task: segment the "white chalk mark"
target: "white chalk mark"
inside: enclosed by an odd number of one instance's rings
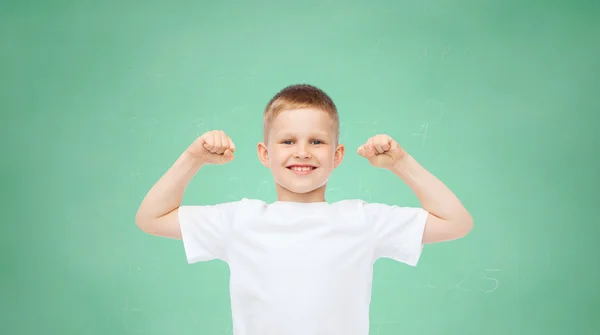
[[[449,285],[449,288],[456,288],[462,291],[467,292],[469,291],[461,287],[461,284],[468,278],[468,274],[466,270],[463,267],[459,266],[458,266],[454,268],[463,270],[464,274],[464,275],[461,281],[457,284]]]
[[[235,201],[239,200],[241,191],[241,187],[242,183],[241,178],[237,176],[233,176],[229,178],[229,185],[236,185],[233,187],[231,187],[231,193],[228,194],[228,199],[234,201]]]
[[[358,127],[364,129],[367,127],[365,126],[369,126],[371,128],[369,129],[373,135],[380,134],[378,125],[379,125],[377,121],[373,120],[370,120],[372,121],[368,123],[366,120],[361,120],[356,122],[358,125],[362,125]]]
[[[141,175],[139,168],[136,168],[134,171],[130,172],[130,177],[135,178],[139,178]]]
[[[485,272],[486,272],[484,276],[483,275],[483,279],[489,281],[493,281],[495,284],[494,288],[490,290],[485,290],[481,288],[479,289],[483,292],[490,293],[495,291],[498,287],[499,283],[498,279],[493,277],[489,277],[489,273],[498,272],[503,270],[499,269],[486,269]]]
[[[464,50],[463,50],[461,59],[463,60],[463,63],[467,64],[470,62],[467,60],[467,56],[468,48],[464,48]]]
[[[247,77],[248,80],[254,85],[256,83],[256,79],[257,73],[255,69],[256,68],[252,68]]]
[[[155,118],[150,118],[148,121],[148,127],[149,125],[148,132],[148,140],[150,141],[152,140],[153,130],[153,126],[159,124],[160,122]]]
[[[127,295],[124,299],[124,304],[121,309],[123,318],[123,323],[126,331],[130,331],[133,329],[131,329],[129,321],[127,317],[130,313],[137,313],[141,312],[141,309],[137,307],[130,307],[129,302],[129,298]],[[143,329],[135,329],[134,331],[137,333],[143,333],[146,331]]]
[[[371,41],[366,49],[368,55],[367,59],[369,59],[370,63],[375,65],[379,65],[380,63],[379,58],[378,56],[383,53],[380,49],[381,43],[383,39],[382,37],[378,37],[376,41],[374,43]]]
[[[367,188],[365,189],[363,194],[367,195],[366,196],[366,201],[369,202],[372,200],[372,195],[370,189]]]
[[[451,62],[446,60],[446,58],[450,53],[450,48],[448,47],[446,47],[442,50],[441,55],[441,59],[442,63],[451,63]]]
[[[433,280],[434,276],[431,274],[431,270],[428,271],[429,276],[427,278],[427,282],[426,287],[433,289],[435,289],[439,287],[433,284]]]
[[[342,122],[340,126],[339,142],[344,142],[349,136],[351,127],[347,124]]]
[[[203,133],[209,130],[203,119],[196,119],[191,122],[194,124],[196,129],[199,130]]]
[[[438,287],[433,285],[431,283],[431,278],[429,278],[426,286],[429,288],[435,289]]]
[[[131,133],[135,132],[135,125],[137,124],[139,117],[140,116],[135,115],[134,116],[130,116],[127,120],[128,122],[132,122],[132,123],[129,127],[129,128],[128,132]]]
[[[363,185],[361,181],[359,181],[359,190],[361,194],[361,195],[365,195],[367,196],[362,199],[366,201],[366,202],[370,202],[372,199],[372,195],[370,189],[367,187],[363,187]]]
[[[375,46],[375,51],[377,52],[379,51],[379,47],[381,42],[381,38],[382,37],[378,38],[376,43]]]
[[[141,268],[137,265],[133,264],[129,264],[129,273],[132,273],[141,271]]]
[[[270,189],[271,183],[267,180],[261,180],[256,190],[257,197],[266,198],[266,197],[271,195],[271,191]]]
[[[376,134],[379,134],[380,133],[380,129],[377,121],[373,121],[373,123],[371,125],[371,131]]]
[[[144,271],[148,271],[148,270],[157,272],[156,271],[159,269],[160,265],[159,263],[152,263],[146,266],[141,266],[134,264],[129,264],[129,272],[130,274],[137,273]]]
[[[424,146],[425,140],[426,138],[430,138],[427,135],[428,128],[429,126],[429,122],[427,121],[425,121],[420,128],[418,133],[414,133],[411,135],[416,136],[421,136],[422,138],[422,146]]]
[[[336,201],[338,201],[343,193],[343,191],[341,188],[337,188],[333,187],[332,188],[328,188],[326,192],[327,200]]]

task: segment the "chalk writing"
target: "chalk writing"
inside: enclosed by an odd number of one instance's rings
[[[373,120],[368,121],[366,120],[360,120],[356,122],[359,126],[356,128],[367,129],[368,129],[371,134],[376,135],[374,134],[379,134],[381,130],[377,121]]]
[[[241,199],[242,196],[241,196],[243,192],[242,187],[243,184],[240,177],[238,176],[233,176],[229,178],[228,186],[227,186],[230,191],[228,195],[228,199],[233,201],[237,201]]]
[[[455,63],[460,63],[464,64],[469,63],[468,56],[468,47],[461,48],[459,47],[455,47],[445,46],[440,49],[427,46],[422,49],[421,53],[420,60],[431,59],[435,61],[439,60],[441,63],[448,64]],[[430,55],[432,56],[430,59]]]
[[[489,287],[481,288],[479,289],[483,292],[490,293],[495,291],[498,287],[499,283],[497,278],[492,277],[493,274],[497,272],[502,271],[501,269],[486,269],[484,275],[483,274],[483,279],[487,282],[485,286],[489,284],[494,283]]]
[[[342,196],[344,192],[341,188],[333,187],[326,189],[326,200],[336,201],[341,200]]]
[[[247,79],[248,79],[250,83],[254,85],[256,82],[257,70],[256,72],[255,68],[252,68],[249,72],[246,78]]]
[[[151,274],[156,274],[161,266],[157,263],[152,263],[147,265],[129,264],[128,267],[128,273],[131,275],[139,275],[148,276]]]
[[[450,288],[452,288],[460,290],[466,292],[468,292],[469,291],[461,286],[469,276],[467,271],[465,268],[458,266],[454,268],[457,269],[459,269],[462,273],[462,278],[459,283],[449,285]]]
[[[446,47],[442,50],[441,55],[441,61],[444,63],[449,63],[449,60],[447,60],[447,56],[450,52],[450,48],[448,47]]]
[[[130,171],[130,177],[135,178],[139,178],[141,176],[139,168],[135,168],[131,173]]]
[[[133,327],[130,321],[131,313],[138,313],[142,311],[140,307],[133,307],[130,302],[129,296],[126,296],[123,301],[123,304],[121,310],[123,312],[122,317],[123,325],[126,331],[131,332],[140,333],[144,333],[147,331],[140,327]]]
[[[420,128],[418,133],[414,133],[411,135],[416,136],[420,136],[422,139],[422,146],[424,146],[425,140],[427,137],[428,139],[427,133],[429,125],[430,124],[426,121],[425,121]]]
[[[454,273],[460,273],[460,275],[453,278],[455,279],[447,279],[445,283],[441,285],[440,280],[441,276],[434,276],[430,274],[424,285],[428,288],[433,289],[445,289],[458,290],[464,292],[478,292],[491,293],[497,290],[499,286],[499,280],[495,273],[502,271],[501,269],[492,268],[481,270],[468,270],[467,268],[460,266],[456,266],[454,269]],[[436,284],[432,283],[434,278],[436,279]]]
[[[350,138],[351,128],[349,124],[342,122],[341,121],[340,128],[340,132],[339,141],[340,143],[344,142]]]
[[[362,200],[369,202],[372,200],[372,195],[370,190],[365,184],[364,186],[360,180],[358,186],[361,196]]]

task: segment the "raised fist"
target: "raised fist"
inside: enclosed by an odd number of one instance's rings
[[[233,141],[221,130],[213,130],[205,133],[199,137],[190,145],[186,151],[192,156],[199,159],[208,164],[224,164],[232,161],[234,157],[235,145]]]

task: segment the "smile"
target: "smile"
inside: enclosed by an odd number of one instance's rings
[[[312,171],[316,169],[317,168],[313,166],[303,165],[295,165],[291,166],[288,166],[287,168],[296,174],[302,175],[306,175],[311,173]]]

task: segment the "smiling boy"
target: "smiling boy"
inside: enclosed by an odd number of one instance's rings
[[[386,257],[416,267],[423,244],[453,240],[464,236],[471,230],[473,223],[471,216],[458,199],[445,185],[425,169],[394,140],[386,135],[375,135],[358,148],[356,152],[376,167],[387,169],[406,183],[420,200],[421,206],[415,208],[367,202],[352,199],[329,203],[325,198],[327,182],[333,170],[340,165],[345,153],[345,146],[339,143],[339,120],[336,106],[326,93],[312,85],[292,85],[278,92],[268,103],[264,113],[264,137],[257,149],[259,159],[273,174],[278,199],[272,203],[245,198],[238,201],[207,205],[181,206],[185,188],[204,164],[224,164],[234,160],[235,143],[222,131],[209,131],[194,141],[150,190],[137,211],[136,223],[145,232],[159,236],[182,239],[188,263],[220,259],[229,264],[231,305],[234,335],[367,335],[369,331],[369,311],[373,263],[379,258]]]

